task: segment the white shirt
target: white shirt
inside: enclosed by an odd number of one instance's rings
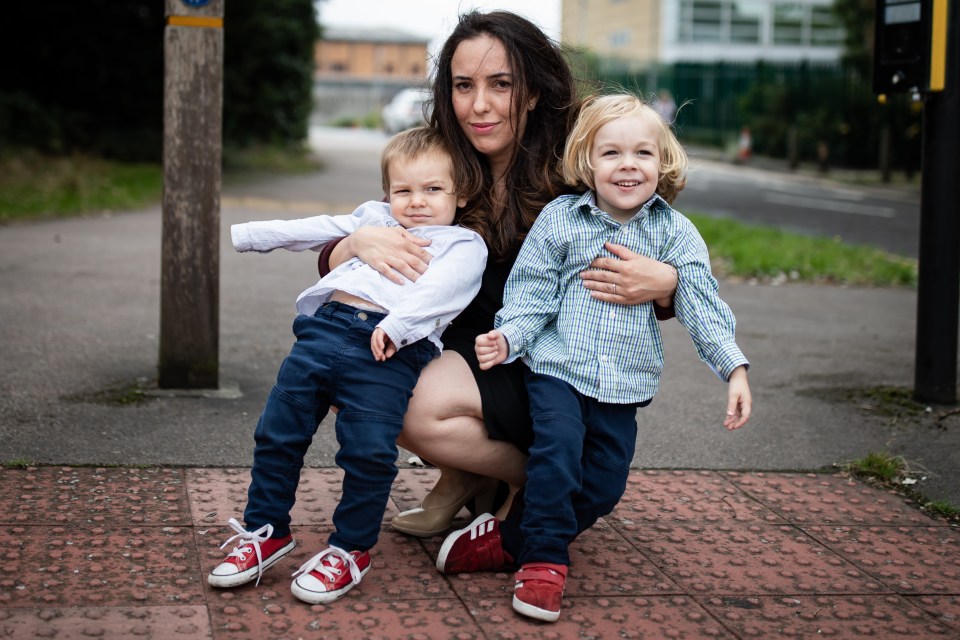
[[[426,337],[441,350],[440,336],[453,319],[471,302],[479,290],[487,255],[485,243],[477,233],[458,226],[424,226],[407,229],[412,234],[432,241],[425,249],[433,255],[428,270],[414,282],[405,280],[402,286],[394,283],[355,257],[342,264],[298,296],[296,306],[298,313],[311,316],[337,291],[342,291],[364,299],[387,310],[389,315],[377,326],[383,329],[398,348]],[[348,235],[364,226],[395,227],[400,225],[390,214],[389,203],[370,201],[361,205],[350,215],[331,216],[325,215],[296,220],[259,221],[231,226],[232,244],[237,251],[268,252],[279,247],[294,251],[319,250],[329,242]]]

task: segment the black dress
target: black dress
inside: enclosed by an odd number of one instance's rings
[[[514,260],[498,262],[491,258],[487,262],[479,292],[475,298],[444,332],[441,338],[445,349],[456,351],[466,360],[476,380],[481,398],[483,418],[490,438],[511,442],[526,454],[533,440],[528,398],[523,377],[523,365],[518,359],[507,365],[501,364],[485,371],[480,370],[474,347],[476,336],[494,329],[494,316],[502,306],[504,287]]]

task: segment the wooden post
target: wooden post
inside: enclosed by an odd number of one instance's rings
[[[165,0],[167,23],[164,36],[165,75],[164,86],[163,211],[159,372],[159,388],[217,388],[219,368],[219,218],[220,208],[224,0]]]

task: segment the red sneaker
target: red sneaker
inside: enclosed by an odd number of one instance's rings
[[[534,562],[523,564],[515,576],[516,581],[513,602],[513,609],[522,615],[544,621],[553,622],[559,618],[562,598],[568,567],[564,565]]]
[[[237,533],[220,546],[221,550],[236,540],[240,540],[236,547],[229,553],[222,563],[216,566],[208,576],[208,583],[215,587],[232,587],[242,585],[256,578],[258,585],[263,572],[295,548],[295,542],[290,534],[282,538],[271,538],[274,526],[267,524],[253,532],[247,531],[236,519],[232,518],[227,522]]]
[[[499,520],[490,514],[481,514],[465,528],[453,532],[447,536],[440,549],[436,563],[437,569],[442,573],[463,573],[498,570],[512,563],[514,559],[503,550],[499,526]]]
[[[299,576],[291,585],[292,594],[303,601],[313,604],[330,603],[341,597],[359,583],[370,567],[370,551],[356,551],[348,552],[332,545],[309,560],[292,575]]]

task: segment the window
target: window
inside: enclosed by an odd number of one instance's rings
[[[804,18],[808,8],[804,5],[796,3],[779,3],[774,6],[773,39],[774,44],[783,45],[803,45]]]
[[[830,7],[828,6],[813,6],[811,16],[811,44],[815,46],[839,46],[843,44],[844,38],[844,31],[838,23]]]
[[[682,42],[718,42],[759,43],[761,38],[761,22],[764,2],[760,0],[681,0],[678,40]]]
[[[628,29],[622,29],[610,33],[608,37],[609,46],[612,49],[622,48],[630,44],[632,37],[631,31]]]
[[[717,42],[721,41],[723,7],[721,2],[715,1],[692,2],[692,40],[699,42]]]
[[[843,44],[844,31],[834,16],[830,5],[826,3],[814,5],[808,2],[788,2],[779,0],[680,0],[677,40],[684,43],[726,43],[744,45],[826,46],[835,47]]]
[[[759,44],[761,40],[761,23],[763,12],[762,2],[754,1],[742,1],[732,3],[730,18],[730,41],[734,43]]]

